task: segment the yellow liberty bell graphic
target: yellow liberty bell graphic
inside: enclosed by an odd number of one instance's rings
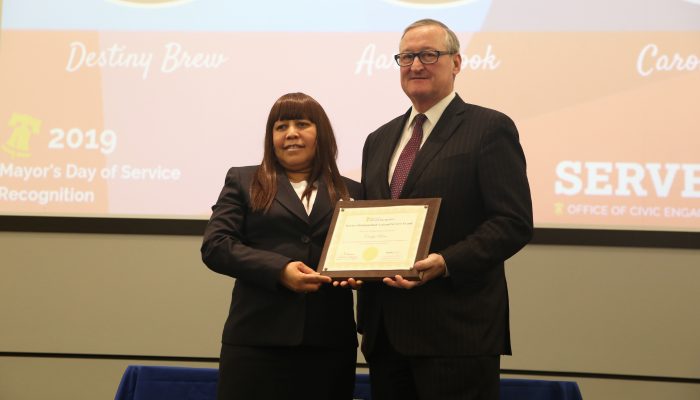
[[[16,113],[13,113],[10,119],[9,126],[14,129],[8,140],[2,146],[2,150],[14,158],[26,158],[31,156],[29,142],[31,135],[38,133],[41,127],[42,121],[29,115]]]

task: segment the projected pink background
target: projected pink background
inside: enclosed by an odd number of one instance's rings
[[[398,71],[391,57],[397,50],[398,33],[124,32],[3,30],[0,77],[0,211],[4,214],[207,218],[229,166],[258,164],[267,112],[277,97],[286,92],[303,91],[317,98],[331,118],[340,146],[339,166],[344,174],[358,180],[362,145],[369,132],[411,106],[399,87]],[[465,101],[501,110],[516,120],[527,157],[537,226],[683,230],[700,231],[700,112],[700,37],[697,32],[457,32],[462,42],[463,68],[455,87]]]

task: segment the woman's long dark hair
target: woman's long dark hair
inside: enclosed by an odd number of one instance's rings
[[[273,142],[273,129],[275,121],[307,119],[315,124],[317,133],[315,152],[308,180],[308,184],[302,196],[308,200],[314,188],[313,183],[320,179],[324,179],[327,187],[329,196],[333,205],[340,199],[349,199],[348,190],[339,173],[336,162],[337,154],[337,145],[329,118],[319,103],[311,97],[303,93],[291,93],[281,96],[273,105],[268,117],[264,142],[264,152],[263,159],[255,174],[250,188],[251,196],[251,206],[254,211],[266,212],[270,208],[277,190],[277,171],[281,166],[275,154]]]

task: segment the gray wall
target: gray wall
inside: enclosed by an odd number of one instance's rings
[[[0,232],[0,352],[192,357],[218,357],[220,332],[226,315],[232,280],[209,271],[199,259],[200,237]],[[700,250],[650,249],[530,245],[507,263],[514,356],[503,358],[502,368],[512,370],[606,374],[700,379]],[[130,364],[216,367],[214,363],[147,361],[135,359],[66,358],[0,356],[0,400],[45,399],[112,399],[125,367]],[[511,377],[578,381],[585,399],[700,399],[700,384],[592,377],[505,375]]]

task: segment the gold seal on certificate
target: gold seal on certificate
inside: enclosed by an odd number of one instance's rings
[[[415,262],[427,256],[441,200],[437,198],[422,199],[370,200],[346,201],[339,201],[335,209],[318,268],[318,272],[336,279],[356,278],[365,280],[378,279],[400,275],[406,279],[419,280],[421,275],[412,269]]]

